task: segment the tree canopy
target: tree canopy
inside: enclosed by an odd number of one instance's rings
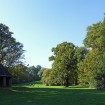
[[[72,74],[75,72],[76,66],[76,61],[77,63],[75,56],[75,52],[76,48],[74,44],[66,42],[64,42],[62,43],[57,45],[57,47],[53,48],[52,47],[52,52],[55,54],[48,59],[50,60],[54,60],[52,68],[52,70],[58,74],[59,79],[63,81],[60,81],[63,83],[60,83],[66,85],[64,86],[69,86],[70,82],[71,82],[74,75]]]
[[[84,40],[84,44],[86,48],[90,48],[89,52],[86,56],[85,60],[79,65],[80,69],[80,82],[84,83],[82,84],[88,83],[90,87],[100,88],[104,88],[105,86],[105,17],[104,20],[101,22],[94,24],[93,25],[88,27],[88,31],[85,39]]]
[[[8,67],[15,66],[18,62],[19,64],[21,57],[22,59],[22,55],[24,51],[23,48],[23,44],[19,42],[18,43],[14,37],[12,37],[13,32],[10,32],[8,26],[4,25],[5,24],[0,24],[0,63],[1,63],[6,66]]]

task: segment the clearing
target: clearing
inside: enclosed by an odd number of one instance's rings
[[[79,87],[75,86],[66,88],[62,86],[45,86],[38,82],[37,83],[33,82],[34,83],[31,83],[15,85],[11,88],[0,88],[0,105],[105,105],[105,90],[99,90],[84,88]]]

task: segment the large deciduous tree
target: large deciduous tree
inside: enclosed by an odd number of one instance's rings
[[[53,60],[54,61],[52,67],[52,73],[53,73],[57,74],[54,76],[57,76],[52,78],[55,79],[56,79],[62,82],[60,83],[64,85],[67,87],[71,84],[75,82],[75,78],[74,80],[76,71],[76,65],[77,61],[75,56],[75,52],[76,48],[74,44],[66,42],[64,42],[62,43],[57,45],[57,47],[53,48],[52,47],[52,52],[55,54],[49,58],[49,60]]]
[[[22,55],[24,51],[23,48],[23,44],[19,42],[18,43],[14,37],[12,37],[12,35],[13,33],[9,31],[9,29],[6,25],[2,24],[0,24],[0,63],[1,63],[5,66],[10,67],[14,66],[19,63],[21,58],[22,58]]]
[[[84,44],[86,48],[90,48],[90,50],[88,54],[87,54],[85,59],[83,63],[81,63],[79,67],[80,67],[81,70],[80,74],[81,72],[81,79],[80,77],[81,82],[88,83],[90,87],[103,88],[105,87],[105,17],[104,20],[101,22],[94,24],[93,25],[88,27],[88,29],[86,37],[84,40]]]

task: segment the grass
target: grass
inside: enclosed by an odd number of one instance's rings
[[[34,83],[35,82],[31,83],[15,85],[11,88],[0,88],[0,105],[105,105],[105,91],[103,90],[98,90],[85,88],[77,87],[73,86],[73,87],[66,88],[62,86],[45,86],[40,83],[41,82]]]

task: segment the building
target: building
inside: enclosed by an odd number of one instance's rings
[[[1,63],[0,66],[0,87],[10,87],[12,84],[12,76],[8,71],[6,68],[5,69]]]

